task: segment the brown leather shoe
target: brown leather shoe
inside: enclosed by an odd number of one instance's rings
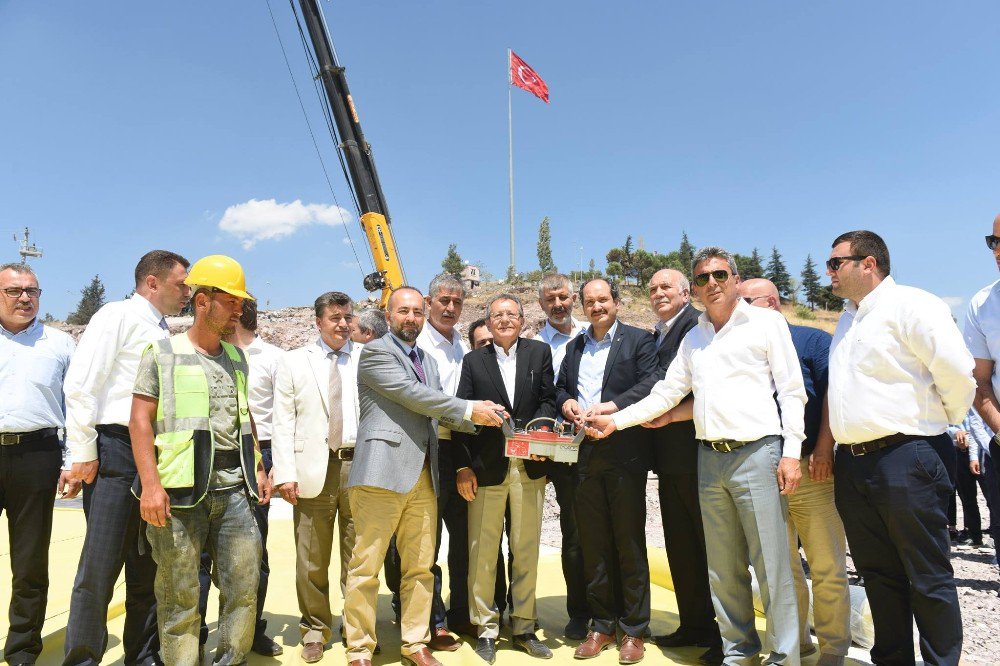
[[[594,631],[590,631],[587,636],[586,640],[575,650],[574,657],[578,659],[587,659],[596,657],[604,650],[616,644],[614,636]]]
[[[619,648],[619,664],[635,664],[642,660],[644,656],[644,646],[642,638],[625,635]]]
[[[428,643],[429,648],[436,651],[456,651],[461,647],[461,643],[450,633],[443,627],[439,627],[433,630],[431,639]]]
[[[349,662],[349,666],[372,666],[372,662],[367,659],[359,659],[357,660],[353,660]]]
[[[301,656],[301,660],[306,663],[314,663],[320,661],[323,657],[324,645],[320,642],[308,642],[303,645]]]
[[[401,663],[405,666],[444,666],[431,654],[430,650],[425,647],[413,653],[406,655],[401,655]]]

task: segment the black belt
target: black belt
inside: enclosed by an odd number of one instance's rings
[[[261,450],[270,449],[271,447],[271,441],[272,440],[269,439],[265,440],[258,440],[259,447]]]
[[[335,450],[331,450],[330,457],[343,461],[352,461],[354,456],[354,447],[342,447]]]
[[[753,442],[724,439],[720,440],[704,440],[698,439],[697,442],[704,447],[723,453],[727,453],[733,451]]]
[[[216,471],[235,469],[241,468],[242,464],[240,453],[238,450],[216,450],[214,453],[214,462],[213,466]]]
[[[57,436],[59,428],[51,427],[28,432],[18,433],[0,433],[0,445],[14,445],[31,442],[51,437]]]
[[[861,443],[851,444],[841,444],[854,456],[860,456],[875,452],[888,447],[902,443],[918,439],[923,439],[923,436],[908,435],[900,433],[896,433],[882,438]]]
[[[130,435],[128,427],[117,424],[102,424],[96,426],[96,430],[101,433],[119,437],[130,438]]]

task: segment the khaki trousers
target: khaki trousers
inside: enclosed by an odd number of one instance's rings
[[[536,616],[536,586],[541,526],[546,478],[530,479],[524,469],[523,460],[510,458],[506,477],[500,485],[477,488],[475,499],[469,505],[469,561],[470,569],[469,602],[471,621],[479,627],[479,637],[497,639],[499,632],[499,615],[495,603],[495,584],[497,572],[497,554],[502,538],[506,508],[509,498],[511,519],[510,546],[513,557],[511,580],[512,605],[510,610],[513,635],[533,633]]]
[[[345,596],[348,563],[354,546],[355,530],[352,513],[344,487],[350,470],[350,462],[343,462],[331,456],[327,464],[327,474],[322,491],[314,498],[299,498],[293,509],[293,517],[296,552],[296,590],[300,614],[300,631],[303,643],[314,642],[328,643],[332,635],[332,618],[329,590],[329,571],[335,523],[339,528],[340,576],[341,596]]]
[[[795,585],[799,620],[800,645],[805,648],[813,643],[809,633],[809,594],[798,548],[800,539],[811,573],[812,583],[814,626],[821,653],[846,657],[851,643],[850,616],[851,607],[846,570],[846,537],[842,521],[835,505],[833,478],[823,482],[810,481],[808,470],[808,458],[801,460],[802,477],[797,491],[788,496],[788,533],[793,577]]]
[[[380,584],[378,576],[391,538],[395,533],[401,561],[401,654],[409,655],[425,647],[430,638],[429,621],[433,596],[434,579],[431,569],[434,561],[437,500],[426,462],[417,482],[409,492],[404,494],[369,486],[356,486],[349,489],[348,494],[355,521],[356,540],[348,571],[344,618],[348,660],[371,659],[376,643],[376,616],[377,596]]]

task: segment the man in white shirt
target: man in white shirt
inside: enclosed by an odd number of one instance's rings
[[[974,374],[976,382],[976,394],[974,405],[986,426],[995,433],[1000,430],[1000,364],[1000,279],[980,290],[970,301],[964,324],[964,336],[966,344],[975,359]],[[991,235],[986,236],[986,243],[993,255],[996,265],[1000,269],[1000,214],[994,220]],[[989,453],[998,472],[1000,472],[1000,448],[994,438],[989,445]]]
[[[48,588],[48,558],[57,483],[63,498],[74,497],[79,491],[79,482],[68,481],[68,471],[60,471],[63,456],[59,430],[64,426],[63,381],[74,347],[73,339],[64,332],[41,324],[37,319],[41,290],[35,273],[25,264],[0,264],[0,395],[4,396],[0,402],[0,513],[6,512],[9,527],[10,585],[9,628],[4,647],[4,657],[8,664],[34,663],[42,649],[41,631],[44,622]]]
[[[567,590],[566,605],[569,620],[564,631],[565,638],[579,640],[586,639],[591,613],[586,597],[586,582],[583,571],[583,558],[575,515],[575,496],[576,492],[575,465],[560,464],[551,466],[549,474],[560,509],[560,524],[562,536],[561,553],[562,569]],[[562,274],[550,274],[543,277],[538,286],[538,302],[546,316],[546,322],[535,338],[548,344],[552,353],[553,367],[556,381],[569,342],[586,330],[586,324],[575,319],[571,314],[578,297],[570,278]]]
[[[140,508],[130,489],[137,474],[128,428],[134,384],[141,356],[148,344],[170,337],[165,315],[177,315],[189,301],[190,289],[185,283],[189,261],[174,253],[157,249],[144,255],[135,268],[135,292],[130,298],[103,306],[92,318],[80,340],[65,379],[67,444],[72,462],[72,477],[84,483],[83,501],[87,522],[87,531],[72,595],[65,642],[65,665],[99,664],[107,645],[107,609],[119,574],[124,564],[126,581],[126,615],[123,640],[126,666],[159,663],[155,597],[153,587],[156,569],[148,544],[140,548]]]
[[[883,239],[871,231],[851,231],[836,238],[826,267],[835,294],[848,300],[831,344],[828,397],[829,422],[838,447],[834,470],[836,504],[843,520],[854,565],[863,577],[875,627],[875,642],[870,654],[875,663],[914,664],[912,625],[915,618],[920,634],[920,650],[926,663],[957,665],[961,656],[962,623],[950,558],[950,542],[947,530],[946,499],[954,490],[942,460],[934,447],[951,447],[947,426],[962,421],[974,397],[973,362],[947,306],[937,297],[918,289],[897,285],[890,275],[889,251]]]
[[[648,397],[612,415],[590,417],[594,434],[605,437],[615,431],[654,420],[657,426],[694,415],[698,452],[699,495],[706,541],[711,592],[721,632],[724,654],[703,654],[702,663],[752,664],[757,659],[762,645],[754,625],[753,599],[747,563],[752,563],[767,618],[771,652],[764,663],[800,664],[797,605],[787,542],[787,498],[797,487],[801,473],[799,459],[804,433],[805,390],[798,359],[786,321],[779,313],[750,306],[739,297],[739,280],[733,256],[719,247],[706,247],[695,253],[692,268],[694,292],[707,309],[684,339],[663,380],[657,383]],[[694,398],[675,413],[656,419],[678,405],[691,392]]]
[[[242,307],[242,314],[233,334],[225,337],[226,341],[242,349],[247,357],[249,371],[247,376],[248,404],[255,427],[265,472],[270,475],[272,467],[271,435],[275,380],[279,360],[284,350],[264,341],[257,333],[258,325],[256,300],[244,299]],[[253,505],[254,515],[261,537],[262,548],[260,574],[257,591],[257,610],[252,651],[263,656],[277,656],[283,654],[283,648],[266,634],[267,622],[262,618],[270,571],[267,550],[268,520],[270,503]],[[202,617],[200,643],[203,647],[207,643],[208,631],[206,620],[207,602],[210,589],[212,560],[207,548],[202,554],[201,570],[199,576],[201,588],[199,607]]]
[[[303,645],[302,660],[309,664],[322,659],[324,645],[331,639],[333,624],[329,594],[329,574],[335,517],[339,525],[340,585],[342,598],[346,590],[347,567],[353,550],[355,530],[345,485],[350,471],[358,425],[357,363],[363,346],[350,341],[353,306],[350,296],[341,292],[327,292],[317,298],[314,305],[319,338],[313,343],[287,353],[280,362],[276,384],[274,416],[274,479],[283,498],[294,506],[296,557],[296,588],[301,617],[299,627]]]

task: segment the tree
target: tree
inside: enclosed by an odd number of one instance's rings
[[[450,244],[445,258],[441,263],[444,272],[455,276],[461,279],[461,274],[464,267],[464,263],[457,251],[457,244]]]
[[[695,252],[695,248],[689,241],[686,231],[683,231],[680,246],[677,253],[678,255],[678,259],[683,268],[679,269],[686,275],[691,271],[691,266]]]
[[[761,263],[761,257],[757,248],[754,248],[750,256],[743,255],[736,253],[734,257],[740,277],[744,280],[755,278],[759,278],[764,276],[764,270]]]
[[[825,285],[821,287],[819,300],[817,304],[827,310],[834,311],[843,311],[844,302],[842,298],[834,294],[831,285]]]
[[[540,269],[543,274],[558,272],[552,257],[550,225],[548,215],[542,221],[539,228],[537,247],[537,255]]]
[[[105,303],[105,288],[100,279],[99,275],[95,275],[90,284],[80,291],[81,297],[76,310],[67,317],[67,323],[77,325],[86,325],[92,317]]]
[[[811,258],[811,255],[807,255],[804,267],[801,273],[803,295],[810,308],[814,310],[817,304],[821,303],[822,295],[822,288],[819,275],[816,270],[816,266]]]
[[[788,300],[792,297],[791,277],[776,246],[773,246],[771,257],[765,270],[765,277],[775,285],[782,299]]]

